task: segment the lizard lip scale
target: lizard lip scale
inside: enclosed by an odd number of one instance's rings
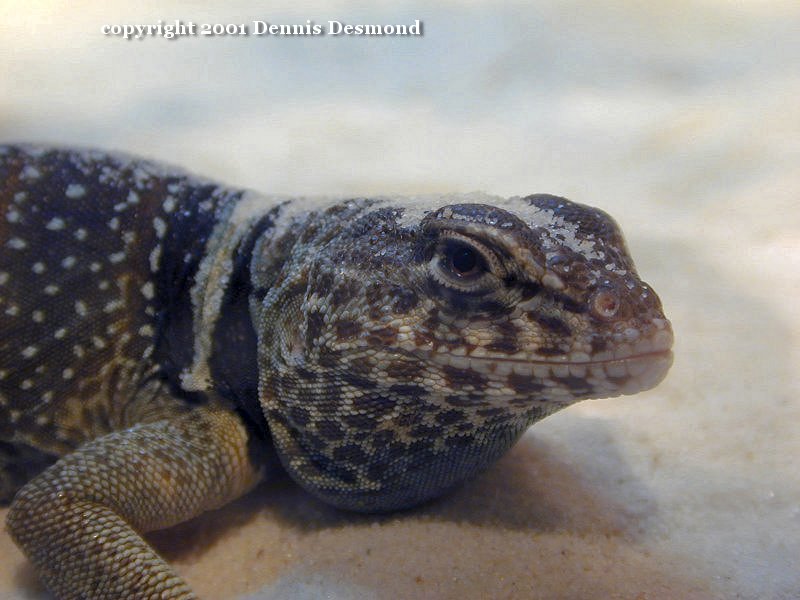
[[[613,385],[599,383],[595,385],[593,397],[597,397],[635,394],[653,388],[665,378],[673,362],[672,350],[666,349],[614,359],[568,362],[570,361],[556,361],[517,360],[497,358],[475,358],[451,355],[446,353],[434,354],[431,360],[457,368],[470,368],[478,372],[506,375],[513,373],[521,376],[534,377],[541,381],[548,382],[554,376],[565,376],[570,374],[574,376],[586,377],[587,373],[599,374],[601,379],[616,378],[618,383]]]
[[[672,344],[674,339],[669,320],[657,317],[640,330],[628,331],[627,336],[636,340],[633,344],[622,344],[611,350],[591,354],[577,351],[561,357],[542,358],[522,351],[510,356],[488,354],[480,345],[470,354],[455,354],[447,351],[446,346],[425,353],[426,360],[457,369],[468,369],[500,381],[512,375],[538,382],[550,389],[546,395],[553,397],[560,381],[571,376],[574,389],[580,379],[585,383],[585,388],[579,396],[597,398],[633,394],[653,388],[665,378],[673,362]],[[511,395],[511,393],[502,394],[495,388],[494,397]]]
[[[618,224],[602,210],[546,194],[507,198],[479,194],[335,199],[278,198],[226,187],[156,163],[98,151],[0,145],[0,502],[13,501],[7,517],[8,530],[57,598],[194,598],[189,588],[138,533],[179,523],[237,498],[270,475],[276,456],[296,483],[331,505],[354,511],[379,512],[407,508],[439,496],[495,463],[534,422],[580,400],[636,393],[659,384],[671,366],[673,335],[656,293],[639,277]]]

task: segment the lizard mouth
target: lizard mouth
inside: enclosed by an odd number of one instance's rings
[[[443,353],[437,354],[434,361],[442,365],[465,373],[469,371],[478,373],[501,384],[505,382],[512,391],[535,387],[549,391],[548,396],[571,396],[575,399],[592,397],[597,398],[633,394],[653,388],[663,380],[673,363],[673,352],[668,349],[632,355],[621,358],[584,361],[519,360],[507,358],[479,358],[459,356]]]
[[[497,367],[487,369],[491,372],[502,372],[499,374],[508,374],[514,372],[520,375],[530,375],[542,377],[553,371],[558,372],[564,376],[570,373],[576,374],[584,374],[588,370],[596,370],[600,369],[607,372],[611,376],[624,376],[621,368],[645,366],[649,363],[662,363],[666,361],[672,362],[672,350],[661,350],[615,358],[598,360],[574,361],[565,360],[517,359],[502,357],[485,357],[463,356],[442,352],[434,354],[433,360],[438,363],[462,369],[471,368],[483,371],[495,364]]]
[[[522,356],[493,356],[457,355],[450,352],[434,352],[430,358],[441,366],[453,369],[476,372],[500,383],[507,380],[511,389],[523,387],[526,381],[554,390],[566,387],[580,397],[598,397],[637,393],[654,387],[664,379],[673,361],[671,332],[663,331],[651,339],[642,341],[634,347],[622,347],[613,352],[598,353],[593,356],[579,353],[566,356],[562,360]]]

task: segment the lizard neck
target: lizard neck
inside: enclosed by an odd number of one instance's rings
[[[179,197],[171,196],[173,204],[180,207],[192,203],[198,210],[175,210],[170,212],[166,220],[161,220],[159,227],[163,230],[162,239],[150,252],[150,263],[155,289],[157,337],[153,358],[176,392],[197,391],[184,389],[180,384],[180,374],[191,367],[194,359],[195,337],[193,291],[201,277],[199,270],[220,218],[236,202],[236,194],[219,195],[217,185],[182,186]]]
[[[276,215],[280,208],[279,204],[262,213],[255,214],[245,225],[240,226],[234,237],[230,254],[230,273],[223,285],[223,289],[213,329],[210,333],[210,352],[208,358],[208,371],[215,391],[233,402],[257,427],[259,431],[266,432],[268,428],[258,398],[258,339],[252,315],[256,306],[270,289],[266,282],[254,280],[253,274],[254,264],[253,258],[256,248],[260,248],[264,240],[271,240],[276,226]]]
[[[209,185],[191,189],[183,202],[194,206],[196,210],[172,212],[161,246],[154,251],[157,268],[155,279],[158,308],[159,341],[154,358],[175,390],[188,395],[213,390],[237,398],[252,386],[244,376],[253,335],[247,312],[247,298],[252,288],[249,275],[250,257],[254,243],[272,224],[269,201],[247,192],[235,191]]]

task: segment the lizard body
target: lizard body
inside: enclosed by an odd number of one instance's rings
[[[494,462],[535,421],[578,400],[638,392],[656,385],[670,368],[672,333],[656,294],[639,279],[617,224],[602,211],[545,194],[507,199],[482,195],[310,200],[267,197],[222,186],[154,163],[105,153],[12,146],[0,148],[0,502],[12,501],[8,529],[58,597],[190,598],[191,591],[138,534],[185,520],[241,495],[266,476],[274,455],[301,486],[333,505],[357,511],[386,511],[412,506],[444,492]]]

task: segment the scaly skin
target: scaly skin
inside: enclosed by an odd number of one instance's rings
[[[441,494],[492,463],[535,421],[580,399],[635,393],[658,384],[670,367],[672,334],[656,294],[638,278],[618,226],[602,211],[548,195],[506,199],[482,195],[334,200],[277,199],[226,188],[153,163],[96,152],[0,146],[0,502],[13,500],[6,525],[52,591],[62,598],[191,598],[191,591],[138,534],[179,522],[238,497],[264,478],[276,456],[298,484],[333,505],[356,511],[386,511],[412,506]]]

